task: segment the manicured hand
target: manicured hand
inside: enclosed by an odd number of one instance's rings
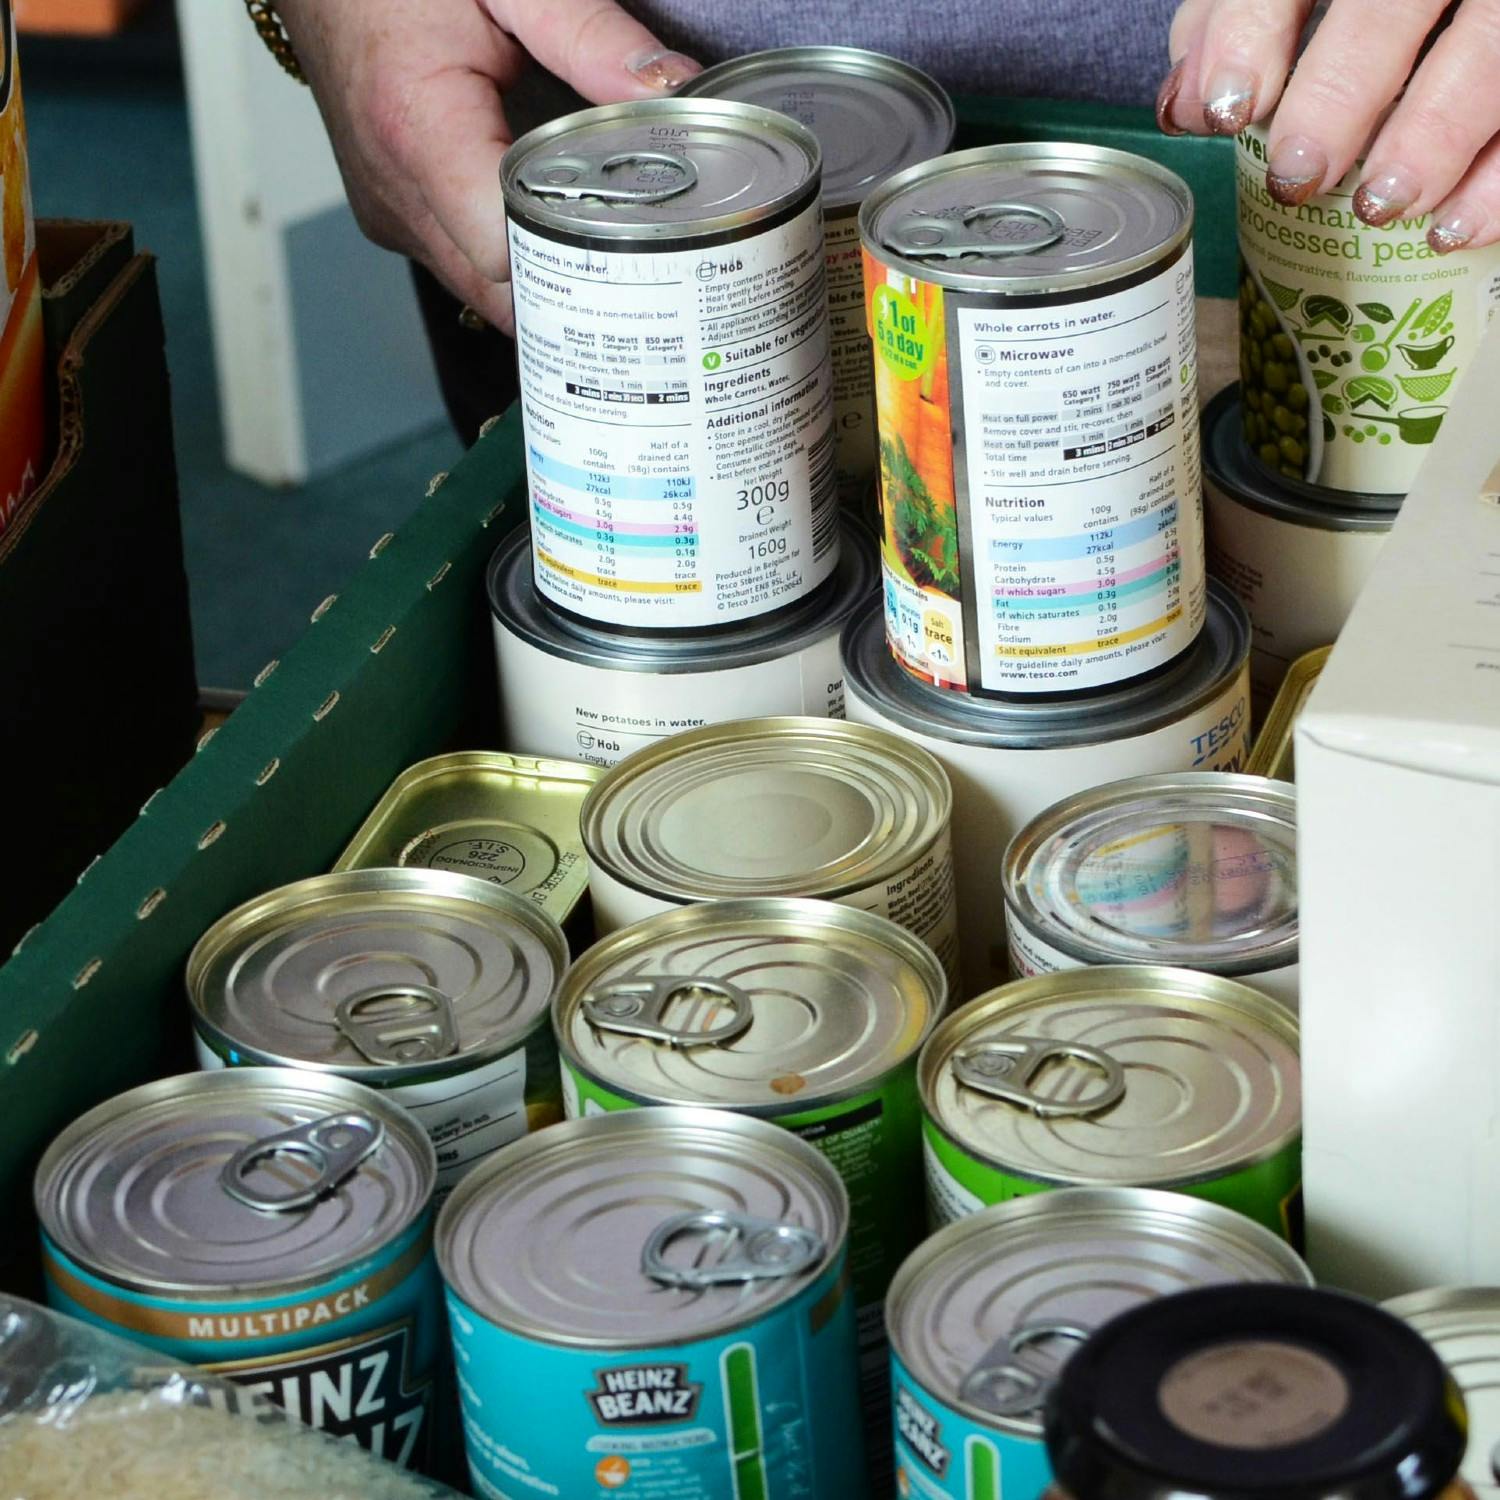
[[[1165,131],[1234,134],[1251,121],[1271,117],[1267,189],[1281,203],[1294,206],[1336,183],[1363,157],[1354,210],[1369,225],[1432,212],[1429,244],[1440,253],[1495,243],[1500,232],[1500,0],[1332,0],[1289,82],[1288,75],[1311,0],[1183,0],[1174,20],[1168,48],[1173,65],[1158,96],[1158,122]],[[1422,55],[1435,26],[1448,22]]]
[[[663,48],[648,30],[608,0],[319,0],[279,0],[277,7],[326,122],[354,214],[365,234],[376,243],[421,261],[460,299],[506,332],[513,329],[507,249],[498,169],[512,137],[501,102],[531,56],[587,99],[601,103],[659,96],[699,71],[696,62]]]

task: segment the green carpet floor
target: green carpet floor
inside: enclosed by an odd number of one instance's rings
[[[122,218],[135,224],[137,247],[157,253],[173,384],[173,406],[199,682],[207,688],[247,689],[256,671],[296,640],[316,604],[338,588],[380,534],[396,528],[423,495],[428,478],[458,457],[458,442],[446,426],[396,445],[300,488],[270,489],[229,471],[224,463],[185,105],[168,10],[159,4],[139,33],[124,39],[66,43],[22,38],[21,59],[37,212],[44,217]]]

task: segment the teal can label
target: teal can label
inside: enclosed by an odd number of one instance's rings
[[[981,1424],[936,1398],[911,1376],[898,1357],[891,1355],[893,1430],[899,1495],[939,1500],[1037,1500],[1052,1478],[1040,1431],[1033,1437],[1009,1433]]]
[[[1259,1223],[1300,1250],[1303,1236],[1301,1145],[1300,1137],[1265,1159],[1216,1177],[1167,1188],[1228,1207]],[[1056,1188],[1058,1184],[1017,1176],[977,1158],[952,1141],[930,1118],[923,1118],[924,1150],[929,1222],[935,1229],[993,1204]]]
[[[492,1324],[449,1290],[447,1296],[466,1446],[475,1493],[487,1500],[540,1496],[593,1500],[617,1494],[660,1500],[816,1500],[867,1494],[857,1389],[850,1377],[854,1362],[854,1312],[843,1255],[800,1294],[749,1325],[723,1336],[653,1349],[595,1350],[542,1343]]]
[[[172,1359],[224,1375],[303,1422],[338,1437],[349,1437],[379,1456],[404,1466],[424,1468],[429,1454],[435,1384],[444,1347],[441,1284],[432,1252],[432,1216],[428,1212],[389,1246],[313,1288],[261,1298],[160,1296],[135,1292],[93,1275],[43,1234],[43,1264],[50,1307],[133,1340]]]

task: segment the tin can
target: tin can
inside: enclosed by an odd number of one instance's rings
[[[902,670],[886,648],[880,611],[872,608],[850,622],[843,644],[850,720],[880,726],[933,753],[948,771],[954,798],[953,827],[955,874],[964,995],[976,994],[1009,978],[998,855],[1015,831],[1044,808],[1079,790],[1132,775],[1185,770],[1237,770],[1248,748],[1250,713],[1247,670],[1249,627],[1241,607],[1221,585],[1210,584],[1207,625],[1187,657],[1159,678],[1086,700],[1023,704],[977,699],[928,687]]]
[[[698,1109],[655,1109],[569,1122],[508,1148],[467,1179],[440,1215],[437,1243],[447,1294],[471,1472],[479,1495],[538,1493],[581,1498],[619,1489],[668,1500],[865,1494],[856,1392],[853,1308],[846,1281],[847,1195],[833,1170],[812,1148],[763,1121]]]
[[[561,925],[576,945],[586,946],[592,935],[587,922],[587,867],[578,828],[578,812],[591,785],[598,779],[598,769],[571,761],[536,758],[493,751],[461,751],[418,761],[396,778],[337,861],[333,871],[395,867],[435,869],[481,878],[530,900]]]
[[[1310,1286],[1313,1278],[1297,1255],[1267,1231],[1223,1207],[1162,1192],[1115,1187],[1065,1189],[992,1207],[946,1227],[926,1241],[902,1266],[887,1301],[899,1492],[955,1500],[1035,1500],[1051,1478],[1042,1432],[1042,1405],[1068,1354],[1095,1329],[1136,1304],[1202,1285],[1266,1282]]]
[[[772,621],[755,620],[735,629],[673,638],[626,635],[593,629],[547,608],[533,588],[530,548],[524,532],[517,532],[497,550],[487,575],[500,687],[502,734],[507,742],[537,754],[569,756],[603,767],[681,730],[749,715],[799,714],[840,719],[844,713],[844,686],[838,636],[854,611],[873,597],[879,581],[876,551],[867,534],[846,519],[834,583]]]
[[[817,140],[801,124],[766,109],[721,101],[665,98],[584,110],[530,131],[506,152],[501,170],[511,260],[537,589],[554,606],[592,623],[633,630],[702,630],[767,616],[806,597],[834,573],[839,543],[830,358]]]
[[[733,58],[696,74],[676,95],[736,100],[772,109],[799,121],[817,137],[822,153],[822,195],[832,359],[838,486],[844,506],[861,506],[878,465],[873,366],[865,324],[863,272],[858,215],[863,198],[886,177],[944,154],[951,148],[955,126],[953,102],[936,81],[910,64],[853,46],[786,46]]]
[[[45,361],[40,280],[17,49],[17,31],[11,0],[0,0],[0,206],[0,249],[5,280],[0,285],[0,533],[41,479],[45,447],[44,374]]]
[[[1258,704],[1270,702],[1293,660],[1309,650],[1332,643],[1344,625],[1396,519],[1391,497],[1367,497],[1371,503],[1342,504],[1336,492],[1316,501],[1288,488],[1251,459],[1239,427],[1236,406],[1238,387],[1231,387],[1211,402],[1204,416],[1205,466],[1204,501],[1210,574],[1222,580],[1244,604],[1252,622],[1251,683]]]
[[[662,911],[697,901],[771,896],[818,897],[879,914],[907,929],[932,949],[957,988],[957,925],[950,834],[951,792],[948,775],[930,753],[882,730],[816,718],[743,719],[682,733],[630,757],[608,773],[585,802],[581,819],[597,931],[602,935]]]
[[[1468,1446],[1462,1473],[1475,1492],[1489,1500],[1500,1494],[1500,1288],[1480,1287],[1476,1288],[1444,1288],[1414,1292],[1382,1303],[1385,1310],[1409,1323],[1435,1349],[1461,1389],[1469,1420]]]
[[[280,1069],[252,1069],[168,1078],[126,1092],[79,1117],[52,1142],[37,1168],[35,1190],[48,1302],[52,1307],[179,1360],[226,1375],[305,1422],[406,1466],[426,1464],[443,1337],[440,1285],[432,1254],[432,1197],[436,1168],[432,1146],[415,1121],[387,1098],[350,1080]]]
[[[409,868],[354,871],[310,878],[269,892],[228,913],[204,933],[189,956],[186,977],[199,1064],[206,1069],[268,1064],[354,1080],[378,1090],[411,1113],[427,1132],[437,1153],[437,1194],[444,1197],[475,1162],[499,1146],[562,1117],[559,1073],[548,1008],[569,960],[561,928],[535,903],[481,879],[434,870]]]
[[[888,638],[902,664],[929,682],[986,696],[1053,695],[1108,688],[1160,669],[1190,649],[1205,620],[1190,192],[1180,178],[1145,159],[1101,147],[1025,143],[969,150],[898,173],[869,195],[861,212],[869,331],[874,349],[885,527],[883,554]]]
[[[1107,965],[1048,974],[1012,983],[968,1004],[943,1023],[925,1046],[919,1063],[930,1218],[944,1224],[991,1204],[1065,1185],[1156,1187],[1182,1192],[1233,1208],[1297,1245],[1301,1239],[1301,1116],[1297,1021],[1283,1005],[1233,980],[1162,966]]]
[[[1248,773],[1291,782],[1295,780],[1295,724],[1323,670],[1332,648],[1325,646],[1298,657],[1292,664],[1256,737],[1245,766]]]
[[[920,1105],[916,1079],[916,1055],[945,1008],[946,983],[932,952],[886,919],[824,902],[762,899],[712,903],[663,913],[600,941],[571,973],[553,1009],[570,1117],[653,1104],[706,1105],[770,1119],[818,1147],[842,1177],[852,1203],[850,1266],[858,1307],[867,1412],[875,1441],[884,1444],[886,1365],[881,1304],[893,1273],[922,1234]]]
[[[1016,974],[1030,976],[1096,964],[1145,963],[1191,969],[1239,980],[1298,1010],[1298,924],[1295,789],[1287,784],[1252,775],[1211,772],[1147,776],[1123,780],[1064,799],[1034,818],[1013,838],[1004,855],[1002,877],[1011,964]]]
[[[1500,245],[1441,257],[1426,243],[1431,215],[1401,215],[1378,229],[1357,218],[1351,201],[1360,181],[1360,164],[1333,190],[1292,208],[1272,199],[1264,182],[1269,155],[1265,127],[1253,124],[1236,138],[1236,180],[1239,217],[1242,409],[1248,446],[1256,462],[1317,498],[1343,491],[1345,504],[1358,505],[1364,495],[1398,498],[1407,491],[1445,419],[1451,388],[1471,361],[1500,302]]]

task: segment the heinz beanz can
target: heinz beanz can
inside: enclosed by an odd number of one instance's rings
[[[797,603],[832,576],[839,547],[831,375],[817,141],[801,124],[766,109],[719,101],[666,98],[581,111],[532,130],[506,152],[501,171],[509,238],[537,589],[553,606],[615,629],[678,630],[734,625]]]
[[[991,1204],[1065,1185],[1159,1187],[1201,1197],[1237,1210],[1295,1244],[1301,1239],[1301,1111],[1297,1021],[1287,1008],[1248,986],[1214,976],[1168,967],[1110,965],[1062,971],[1012,983],[969,1003],[936,1029],[919,1062],[930,1218],[941,1225]]]
[[[982,695],[1052,695],[1111,687],[1157,670],[1189,650],[1204,623],[1204,566],[1201,519],[1191,194],[1175,174],[1127,152],[1077,145],[1012,144],[962,152],[898,173],[869,195],[861,212],[869,329],[874,348],[880,436],[887,630],[891,648],[908,669],[934,684]]]
[[[1266,189],[1267,135],[1264,126],[1251,125],[1236,140],[1241,334],[1242,417],[1249,449],[1263,467],[1314,495],[1339,490],[1356,506],[1363,495],[1403,496],[1441,429],[1455,382],[1471,361],[1500,303],[1500,245],[1442,257],[1426,243],[1432,216],[1400,215],[1374,228],[1355,215],[1352,200],[1360,180],[1358,167],[1331,190],[1294,207],[1278,203]]]
[[[1317,500],[1265,470],[1252,459],[1240,429],[1236,403],[1239,387],[1231,387],[1210,403],[1204,414],[1204,507],[1209,571],[1235,593],[1245,607],[1252,625],[1251,682],[1258,704],[1271,700],[1293,662],[1306,652],[1332,643],[1342,629],[1396,519],[1398,497],[1348,496],[1328,490]]]
[[[1148,963],[1198,970],[1238,980],[1298,1009],[1298,920],[1295,788],[1257,775],[1208,772],[1149,776],[1118,781],[1062,800],[1025,825],[1005,851],[1002,874],[1012,968],[1026,976],[1095,964]]]
[[[447,1296],[471,1475],[478,1494],[489,1499],[544,1493],[576,1500],[618,1492],[668,1500],[865,1494],[857,1399],[853,1307],[846,1280],[847,1195],[832,1168],[813,1149],[766,1122],[692,1109],[655,1109],[569,1122],[508,1148],[467,1178],[440,1215],[437,1243]]]
[[[1222,586],[1212,583],[1206,625],[1187,657],[1157,677],[1087,699],[1022,703],[975,698],[930,687],[903,670],[887,649],[878,605],[854,619],[844,637],[849,720],[881,727],[935,755],[949,773],[954,799],[952,829],[961,958],[965,982],[961,997],[976,994],[1009,979],[999,855],[1017,828],[1061,797],[1121,777],[1171,770],[1238,770],[1249,748],[1250,705],[1247,672],[1250,628],[1241,607]]]
[[[603,631],[550,609],[535,592],[529,540],[521,529],[498,548],[489,568],[488,585],[495,640],[504,742],[540,755],[566,756],[606,768],[643,747],[684,730],[743,717],[785,713],[842,719],[846,700],[838,637],[851,615],[874,597],[878,584],[878,556],[866,530],[846,517],[835,582],[774,618],[749,621],[737,628],[670,637]]]
[[[391,868],[318,876],[271,891],[230,912],[206,932],[189,955],[187,978],[198,1060],[206,1068],[265,1063],[349,1078],[383,1091],[425,1127],[437,1153],[439,1198],[488,1151],[561,1117],[559,1074],[550,1025],[550,1002],[569,960],[562,930],[536,903],[479,878],[422,868]]]
[[[1036,1500],[1051,1478],[1040,1419],[1048,1391],[1070,1353],[1095,1329],[1134,1305],[1195,1287],[1234,1282],[1312,1285],[1307,1267],[1281,1240],[1228,1209],[1162,1192],[1123,1188],[1071,1188],[986,1209],[932,1235],[901,1267],[887,1301],[899,1493],[939,1500]]]
[[[871,350],[865,324],[863,277],[858,212],[865,195],[889,175],[948,152],[955,130],[954,106],[945,91],[930,76],[899,60],[852,46],[789,46],[734,58],[702,71],[676,95],[729,99],[773,109],[802,123],[817,137],[823,155],[822,196],[831,339],[838,479],[842,504],[852,508],[863,504],[878,462]]]
[[[894,1270],[922,1233],[920,1104],[916,1078],[916,1055],[945,1009],[945,979],[932,953],[888,920],[824,902],[763,899],[710,903],[660,914],[599,942],[576,967],[556,1002],[555,1017],[570,1117],[658,1103],[710,1106],[770,1119],[816,1146],[840,1174],[851,1199],[850,1268],[858,1306],[869,1413],[885,1389],[881,1302]]]
[[[223,1374],[285,1408],[293,1417],[403,1465],[425,1466],[443,1346],[442,1296],[432,1253],[433,1149],[416,1122],[379,1093],[347,1080],[282,1069],[253,1068],[164,1079],[124,1093],[79,1117],[52,1142],[36,1171],[35,1190],[49,1305],[176,1359]]]
[[[956,913],[950,837],[951,791],[947,774],[932,754],[884,731],[840,722],[791,717],[739,720],[676,735],[616,766],[597,786],[580,813],[596,924],[600,934],[693,901],[773,896],[822,898],[877,913],[908,929],[935,952],[955,989],[958,983]]]

